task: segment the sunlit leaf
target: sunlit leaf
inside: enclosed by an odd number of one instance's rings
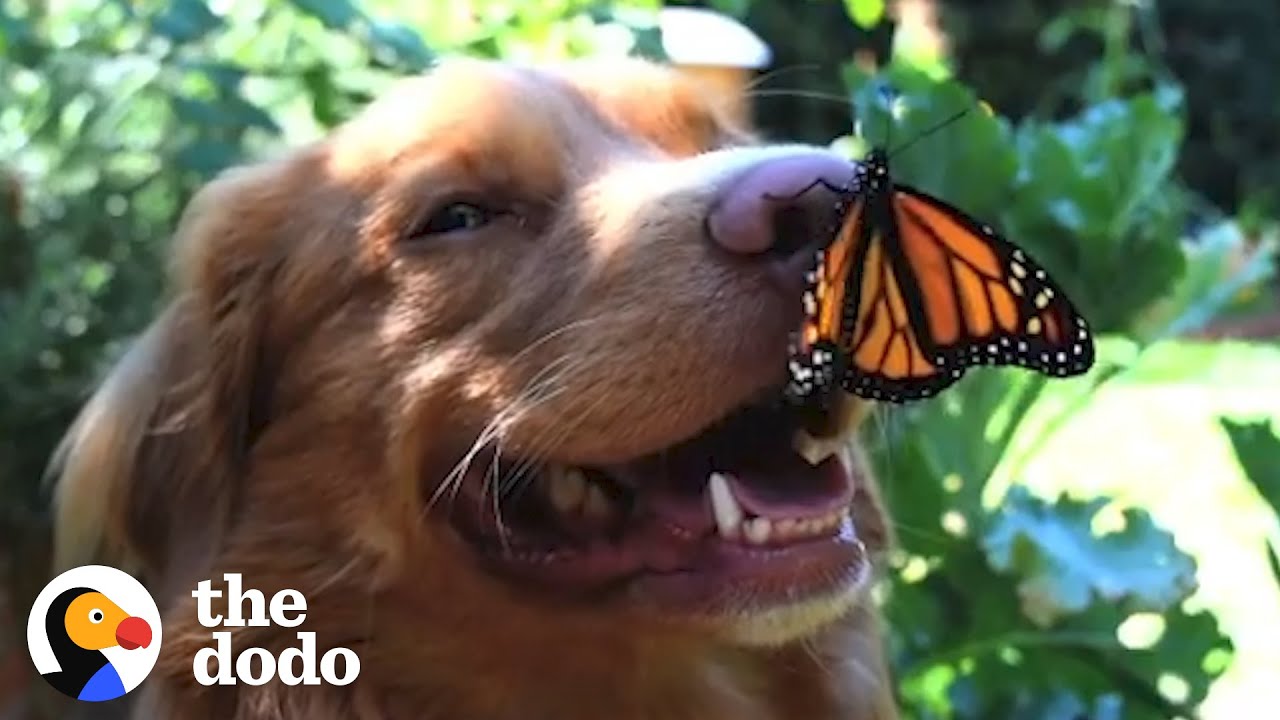
[[[239,147],[223,141],[204,138],[199,138],[184,146],[175,153],[175,160],[184,168],[196,172],[205,177],[210,177],[238,162],[240,158]]]
[[[1280,517],[1280,428],[1272,421],[1243,422],[1223,417],[1220,421],[1230,440],[1238,461],[1246,476],[1279,519]]]
[[[288,0],[295,6],[304,12],[318,19],[327,27],[331,29],[345,29],[362,16],[358,8],[349,0]]]
[[[885,0],[844,0],[847,12],[857,26],[866,29],[870,29],[879,23],[884,16],[885,6]]]
[[[411,71],[422,71],[432,62],[432,55],[417,32],[406,26],[398,23],[372,22],[369,27],[371,38],[375,47],[375,53],[385,54],[384,64],[400,66]]]
[[[200,39],[223,25],[223,20],[212,12],[203,0],[172,0],[163,13],[152,19],[152,29],[177,43],[187,43]]]
[[[1062,498],[1051,504],[1035,497],[1019,485],[1010,490],[981,543],[994,568],[1019,576],[1023,610],[1035,621],[1045,626],[1064,615],[1081,612],[1097,600],[1136,609],[1162,610],[1182,600],[1194,587],[1194,562],[1177,548],[1170,534],[1156,526],[1145,511],[1125,510],[1123,530],[1097,535],[1090,526],[1107,501],[1103,499],[1084,501]]]

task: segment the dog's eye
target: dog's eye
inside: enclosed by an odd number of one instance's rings
[[[471,203],[455,202],[438,209],[416,228],[410,236],[416,238],[453,232],[478,229],[489,223],[495,215],[493,211]]]

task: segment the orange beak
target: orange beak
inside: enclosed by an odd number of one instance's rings
[[[115,635],[118,645],[123,648],[129,650],[141,647],[145,648],[150,644],[152,637],[152,630],[146,621],[137,617],[128,617],[118,624]]]

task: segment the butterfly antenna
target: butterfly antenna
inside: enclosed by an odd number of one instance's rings
[[[974,106],[970,106],[956,113],[919,134],[900,147],[894,149],[889,152],[890,157],[905,150],[917,142],[929,136],[959,120],[970,112]]]

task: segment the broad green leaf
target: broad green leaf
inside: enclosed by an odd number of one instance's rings
[[[176,115],[186,122],[201,125],[208,128],[219,128],[237,130],[254,127],[266,130],[274,134],[280,132],[280,128],[268,113],[238,95],[228,95],[214,100],[205,100],[174,96],[171,100]]]
[[[175,153],[175,160],[184,168],[196,172],[205,177],[210,177],[238,162],[240,158],[240,150],[238,146],[222,141],[205,138],[199,138],[185,145]]]
[[[1187,270],[1173,289],[1136,324],[1135,331],[1147,338],[1175,337],[1200,330],[1224,314],[1240,295],[1250,289],[1259,287],[1274,275],[1276,268],[1271,256],[1275,238],[1264,238],[1256,247],[1235,222],[1222,222],[1214,225],[1197,234],[1186,247]],[[1243,264],[1238,263],[1241,257],[1247,258]]]
[[[885,0],[844,0],[847,12],[856,25],[864,29],[869,29],[879,24],[884,15],[885,7]]]
[[[318,19],[327,27],[331,29],[345,29],[362,17],[360,10],[349,0],[289,0],[292,4],[302,11]]]
[[[1143,643],[1126,646],[1116,641],[1094,648],[1089,654],[1098,670],[1105,674],[1108,685],[1113,689],[1120,678],[1129,688],[1131,713],[1124,717],[1150,717],[1154,720],[1163,720],[1198,705],[1207,695],[1213,680],[1227,670],[1234,652],[1234,644],[1222,633],[1218,622],[1211,613],[1203,611],[1189,613],[1175,605],[1160,614],[1146,617],[1157,634]],[[1132,619],[1130,611],[1115,603],[1097,602],[1085,613],[1068,619],[1058,627],[1063,630],[1106,634],[1115,639],[1123,624]],[[1162,677],[1167,675],[1178,677],[1187,683],[1188,696],[1181,707],[1160,698],[1156,688]],[[1150,695],[1133,692],[1132,687],[1140,683],[1151,689]],[[1152,709],[1165,711],[1151,714]],[[1139,706],[1145,711],[1138,715]]]
[[[1054,275],[1098,332],[1125,329],[1135,315],[1170,290],[1186,266],[1180,242],[1186,208],[1184,197],[1172,183],[1171,170],[1183,129],[1176,112],[1180,99],[1174,93],[1156,92],[1130,100],[1115,100],[1091,108],[1076,119],[1060,124],[1023,123],[1018,132],[1018,147],[1023,163],[1006,223],[1013,228],[1014,242],[1024,246]],[[1135,136],[1135,127],[1143,128],[1141,137]]]
[[[941,520],[950,503],[943,481],[945,473],[934,467],[928,446],[924,443],[912,441],[899,444],[876,456],[879,478],[910,478],[910,482],[887,482],[883,488],[885,500],[897,532],[898,542],[905,552],[926,557],[938,556],[952,540],[943,531]]]
[[[1266,554],[1269,566],[1277,585],[1280,586],[1280,548],[1275,544],[1270,544]]]
[[[385,22],[371,22],[369,26],[370,38],[374,46],[375,54],[386,55],[381,61],[386,65],[399,67],[415,72],[425,70],[434,58],[416,31],[402,24]]]
[[[845,68],[846,81],[850,84],[856,124],[866,145],[889,149],[893,179],[939,197],[971,215],[991,224],[1008,201],[1016,167],[1016,156],[1009,142],[1009,132],[1003,119],[988,114],[970,90],[955,82],[936,80],[910,67],[892,66],[885,72],[871,76],[851,65]]]
[[[212,12],[203,0],[172,0],[163,13],[152,19],[152,29],[179,44],[192,42],[202,38],[223,25],[223,20]]]
[[[1104,498],[1085,501],[1062,498],[1051,504],[1032,496],[1024,487],[1016,486],[1010,490],[981,543],[994,569],[1019,576],[1023,610],[1038,625],[1048,626],[1058,618],[1083,611],[1097,600],[1143,610],[1161,610],[1183,600],[1194,586],[1194,562],[1177,548],[1170,534],[1156,526],[1145,511],[1126,510],[1124,529],[1096,536],[1091,527],[1096,515],[1108,503]]]
[[[1239,463],[1245,474],[1276,515],[1280,519],[1280,428],[1272,421],[1241,422],[1221,417],[1220,422],[1230,440]]]
[[[301,75],[301,79],[311,96],[312,112],[314,119],[323,126],[329,127],[335,126],[345,118],[338,108],[338,98],[339,92],[334,83],[330,69],[325,65],[317,63],[304,71]]]
[[[246,69],[232,62],[226,61],[195,59],[179,59],[174,62],[176,66],[207,77],[215,86],[224,91],[238,90],[241,83],[248,74]]]

